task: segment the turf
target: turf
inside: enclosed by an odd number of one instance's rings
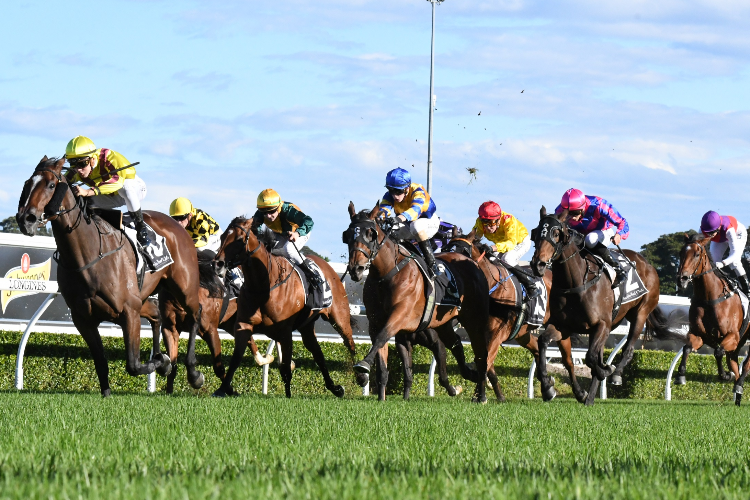
[[[293,399],[252,395],[220,400],[206,397],[125,394],[103,399],[96,394],[0,392],[0,498],[14,498],[337,498],[746,498],[750,482],[747,456],[749,410],[724,403],[605,401],[589,409],[567,399],[546,403],[522,400],[481,406],[443,397],[379,403],[372,398],[297,397]]]

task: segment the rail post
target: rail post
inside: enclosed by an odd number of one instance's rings
[[[28,339],[32,329],[41,316],[52,302],[58,293],[54,292],[49,294],[32,317],[25,330],[18,348],[17,357],[15,377],[15,386],[17,390],[23,390],[24,384],[23,359]]]
[[[262,378],[262,394],[267,395],[268,391],[268,380],[269,368],[270,364],[263,365]],[[277,343],[271,339],[267,349],[266,356],[269,356],[272,352]],[[278,362],[281,363],[281,351],[279,348],[279,355]]]
[[[629,335],[625,335],[612,351],[606,362],[607,365],[610,365],[614,359],[616,355],[622,348],[627,341]],[[600,388],[600,399],[607,400],[607,394],[606,379],[601,381]]]

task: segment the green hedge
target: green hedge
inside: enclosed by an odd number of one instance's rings
[[[25,389],[32,391],[84,392],[98,390],[98,381],[88,348],[80,336],[36,333],[29,338],[24,361]],[[674,353],[638,350],[625,372],[622,387],[608,386],[609,397],[617,398],[663,399],[665,376]],[[672,399],[703,400],[728,400],[732,398],[731,383],[717,381],[714,357],[692,355],[688,363],[687,386],[673,386]],[[525,350],[517,348],[500,348],[495,365],[503,390],[507,398],[525,398],[528,372],[533,357]],[[146,392],[147,377],[131,377],[126,372],[123,342],[121,338],[104,337],[103,341],[110,368],[110,384],[114,392]],[[293,356],[296,366],[292,383],[293,394],[326,394],[322,378],[310,354],[300,342],[295,342]],[[320,342],[334,382],[345,386],[347,395],[361,395],[361,389],[356,384],[347,351],[341,343]],[[17,348],[22,332],[0,330],[0,390],[13,390]],[[213,372],[207,344],[198,339],[196,346],[199,367],[206,375],[206,383],[200,391],[193,391],[187,384],[184,365],[180,365],[175,385],[175,392],[196,392],[202,395],[211,394],[220,384]],[[247,354],[235,376],[234,387],[241,393],[261,393],[262,371]],[[432,355],[426,348],[415,347],[413,356],[414,368],[414,383],[412,395],[426,395],[428,372]],[[403,371],[394,347],[390,347],[388,394],[400,395],[403,387]],[[471,384],[461,378],[454,360],[448,353],[450,383],[468,389],[461,397],[470,397]],[[269,393],[283,394],[283,386],[274,361],[269,379]],[[558,394],[562,397],[572,397],[567,375],[555,375]],[[222,341],[224,360],[227,364],[234,347],[232,340]],[[147,360],[151,349],[151,340],[143,339],[141,346],[141,360]],[[357,344],[357,353],[360,358],[366,354],[369,344]],[[186,350],[186,341],[180,341],[180,362]],[[163,391],[166,380],[157,376],[157,387]],[[443,397],[446,393],[436,381],[436,394]],[[578,378],[585,388],[590,383],[590,379]],[[466,359],[473,359],[471,349],[467,347]],[[265,352],[267,342],[259,342],[259,347]],[[539,384],[535,383],[536,392],[539,397]]]

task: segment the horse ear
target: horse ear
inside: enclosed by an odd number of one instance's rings
[[[453,226],[452,230],[452,234],[451,238],[456,238],[458,235],[458,230],[456,226]]]
[[[373,209],[370,213],[368,217],[370,220],[374,220],[376,217],[378,212],[379,206],[379,200],[377,200],[375,205]]]
[[[476,230],[474,227],[472,230],[466,237],[468,240],[473,241],[477,240],[476,231]]]
[[[540,220],[543,218],[547,216],[547,211],[545,206],[543,205],[540,210]]]
[[[67,160],[63,157],[56,162],[54,169],[59,173],[62,169],[63,168],[66,161]]]
[[[684,233],[684,239],[685,243],[688,243],[689,242],[691,238],[690,237],[687,233]]]
[[[348,208],[349,216],[350,214],[350,219],[354,217],[356,214],[355,206],[354,205],[352,201],[350,201]]]
[[[560,221],[565,221],[568,219],[569,211],[566,207],[559,215],[558,213],[557,219]]]

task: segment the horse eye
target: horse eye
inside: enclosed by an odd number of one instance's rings
[[[53,189],[57,186],[56,185],[54,181],[50,181],[48,185],[48,189]]]

